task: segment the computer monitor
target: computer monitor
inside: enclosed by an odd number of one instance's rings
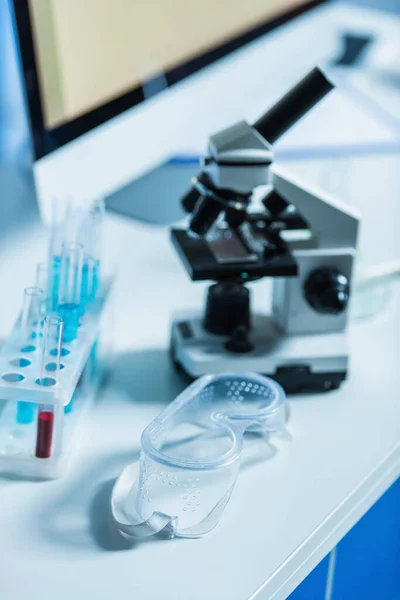
[[[12,0],[18,37],[34,151],[34,175],[42,218],[49,222],[53,197],[62,202],[72,197],[77,202],[99,196],[107,196],[172,156],[200,145],[212,130],[229,123],[234,118],[241,118],[244,107],[254,95],[252,91],[257,80],[267,77],[262,68],[275,60],[273,56],[263,56],[254,47],[245,57],[240,48],[249,48],[269,32],[319,4],[323,0],[227,0],[192,2],[185,0],[148,0],[141,2],[124,0]]]

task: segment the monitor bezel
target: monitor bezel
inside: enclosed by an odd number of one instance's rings
[[[139,85],[130,91],[68,122],[50,130],[45,127],[44,120],[37,66],[35,56],[28,0],[12,0],[19,49],[19,53],[33,147],[34,161],[42,158],[102,124],[139,104],[145,100],[145,95],[143,85]],[[284,13],[275,17],[215,48],[187,61],[163,74],[163,82],[169,87],[218,60],[248,43],[327,1],[328,0],[310,0],[299,6],[289,9]],[[159,88],[156,80],[146,82],[146,100],[149,96],[147,90]]]

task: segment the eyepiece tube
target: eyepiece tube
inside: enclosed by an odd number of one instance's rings
[[[273,106],[261,117],[256,122],[253,126],[269,143],[273,144],[293,125],[313,107],[318,102],[328,93],[334,88],[334,85],[329,81],[318,67],[315,67],[301,80],[292,88]]]

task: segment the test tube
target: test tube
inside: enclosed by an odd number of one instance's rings
[[[49,267],[48,281],[50,310],[55,312],[58,308],[59,300],[60,276],[62,257],[62,248],[63,244],[66,239],[74,239],[74,215],[71,200],[65,201],[52,200],[52,219],[50,229],[49,258]]]
[[[58,294],[60,270],[61,258],[61,248],[64,237],[64,214],[62,218],[59,214],[60,210],[59,205],[54,197],[52,200],[52,219],[50,232],[49,255],[49,261],[50,269],[48,275],[48,281],[50,301],[50,310],[54,311],[57,309],[58,301]]]
[[[72,207],[72,202],[70,198],[66,200],[58,200],[53,197],[52,204],[52,210],[50,230],[49,257],[58,256],[61,260],[62,245],[66,239],[76,240],[75,221],[76,208]]]
[[[57,384],[60,370],[61,348],[64,323],[62,317],[50,315],[45,317],[44,332],[44,339],[40,377],[36,382],[45,387],[50,387]],[[54,405],[46,404],[40,404],[39,409],[37,428],[36,447],[35,456],[38,458],[50,458],[51,454],[54,424]],[[51,369],[49,371],[49,365],[51,365]]]
[[[85,247],[86,257],[91,257],[93,264],[93,276],[92,295],[94,300],[98,286],[100,274],[100,261],[101,255],[102,233],[103,222],[105,211],[105,206],[104,199],[100,198],[95,198],[90,202],[86,217],[83,221],[80,236],[80,240]]]
[[[43,459],[50,458],[51,454],[52,443],[54,424],[54,408],[50,405],[40,405],[39,410],[37,432],[35,456]]]
[[[45,295],[43,289],[37,286],[25,288],[24,292],[23,311],[22,309],[21,323],[22,335],[24,339],[24,343],[29,343],[39,337],[42,323],[44,309]]]
[[[36,273],[36,286],[40,288],[44,291],[44,306],[46,312],[50,312],[52,308],[51,305],[50,267],[48,262],[41,262],[37,264]]]
[[[68,242],[63,244],[62,251],[60,276],[59,299],[58,313],[64,319],[64,331],[63,335],[66,342],[70,342],[77,338],[79,323],[79,319],[81,315],[80,304],[81,300],[82,284],[83,248],[82,244],[75,242]]]
[[[98,272],[96,260],[90,255],[86,254],[84,256],[82,271],[81,303],[81,313],[83,314],[87,306],[92,303],[95,299],[97,286],[97,280]]]
[[[24,291],[23,309],[21,319],[21,333],[23,349],[31,351],[35,351],[38,343],[41,331],[43,314],[44,300],[45,296],[43,290],[38,287],[27,287]],[[17,402],[16,413],[16,421],[20,424],[28,424],[33,422],[35,409],[34,403],[21,400]]]
[[[100,259],[102,235],[102,228],[105,211],[105,206],[104,199],[100,198],[95,198],[90,202],[87,210],[86,217],[83,223],[81,235],[82,236],[80,240],[83,244],[88,253],[96,259]]]

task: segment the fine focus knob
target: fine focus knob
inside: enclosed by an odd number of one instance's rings
[[[335,315],[339,314],[345,310],[348,304],[350,292],[349,280],[336,268],[324,267],[317,269],[310,274],[305,283],[304,288],[305,298],[312,308],[319,313]]]
[[[239,325],[232,332],[231,336],[225,344],[225,348],[230,352],[238,354],[242,354],[250,352],[254,349],[254,347],[249,338],[249,333],[248,328],[244,325]]]

